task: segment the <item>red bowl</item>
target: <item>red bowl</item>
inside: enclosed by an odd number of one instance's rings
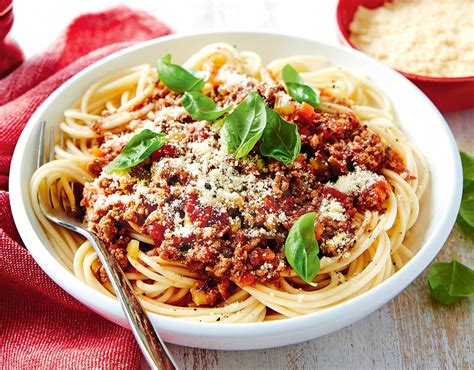
[[[423,91],[432,101],[437,106],[439,110],[444,112],[474,108],[474,76],[464,77],[433,77],[418,75],[397,70],[409,79]],[[338,37],[341,42],[346,45],[356,49],[349,39],[350,33],[349,26],[353,19],[354,14],[359,6],[363,6],[372,9],[382,6],[384,2],[392,0],[339,0],[337,7],[336,13],[338,29]]]
[[[0,17],[4,15],[9,12],[12,8],[12,0],[0,0]]]

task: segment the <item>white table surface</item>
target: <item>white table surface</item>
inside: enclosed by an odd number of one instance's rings
[[[346,369],[363,368],[474,368],[473,334],[473,310],[472,301],[466,300],[455,305],[446,307],[434,303],[427,293],[426,272],[407,289],[390,303],[368,317],[348,327],[321,338],[295,345],[275,349],[241,352],[227,352],[170,346],[181,368],[207,369],[266,368],[286,369],[291,368],[331,368]],[[164,21],[177,32],[193,32],[211,30],[265,30],[276,31],[313,38],[328,43],[337,43],[335,17],[336,0],[234,0],[129,0],[125,1],[103,0],[83,0],[75,1],[53,0],[14,0],[15,22],[11,34],[21,45],[27,58],[45,49],[74,17],[81,13],[101,10],[119,4],[144,9]],[[474,110],[444,114],[461,148],[474,152]],[[473,266],[473,242],[465,240],[455,228],[439,257],[446,262],[453,253],[462,261]]]

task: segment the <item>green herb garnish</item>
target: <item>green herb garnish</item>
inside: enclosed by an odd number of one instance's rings
[[[461,221],[463,227],[464,227],[463,231],[468,234],[472,237],[474,230],[474,201],[473,197],[468,199],[462,200],[461,205],[458,216],[458,225]]]
[[[474,296],[474,270],[467,266],[453,259],[450,263],[436,263],[431,266],[428,272],[428,283],[432,296],[439,302],[443,304],[451,304],[463,297]],[[462,151],[460,153],[463,170],[463,195],[457,219],[457,223],[461,230],[468,236],[474,239],[474,157]]]
[[[433,264],[428,271],[428,283],[432,295],[440,304],[451,304],[457,301],[463,297],[470,297],[474,295],[474,270],[453,259],[450,263],[443,263],[441,262]]]
[[[316,286],[312,281],[319,271],[320,269],[320,261],[318,256],[319,250],[319,246],[315,236],[314,227],[317,213],[311,212],[300,217],[292,226],[285,242],[285,255],[288,262],[302,280],[311,285]]]
[[[225,108],[221,108],[210,98],[198,92],[195,91],[191,92],[186,92],[182,98],[181,102],[183,106],[186,110],[194,119],[198,120],[202,120],[213,121],[217,119],[232,109],[232,105],[230,105]]]
[[[265,104],[262,98],[257,92],[253,91],[236,107],[234,111],[225,118],[223,128],[221,134],[227,144],[227,150],[237,158],[241,158],[245,156],[250,152],[261,137],[266,124],[266,109]]]
[[[302,103],[305,102],[309,104],[314,107],[318,107],[320,99],[320,95],[319,91],[304,81],[304,80],[300,75],[290,64],[286,64],[282,70],[282,78],[287,88],[289,95],[298,102]]]
[[[199,91],[205,84],[204,78],[197,77],[181,66],[171,63],[171,54],[167,54],[157,61],[157,68],[158,76],[162,83],[168,88],[173,91],[182,93],[189,91]]]
[[[144,130],[133,136],[118,156],[106,167],[105,171],[109,173],[111,172],[124,170],[135,166],[143,161],[151,155],[155,151],[161,148],[166,142],[167,138],[165,134],[161,133],[156,133],[148,129],[144,129]]]
[[[474,182],[474,157],[466,152],[460,151],[461,162],[462,162],[464,180],[464,184],[472,182]]]
[[[260,151],[262,155],[274,158],[287,164],[293,161],[300,152],[301,148],[301,139],[296,125],[286,121],[276,112],[266,106],[262,98],[257,92],[253,91],[238,105],[234,111],[225,118],[223,128],[221,134],[228,147],[228,151],[237,158],[241,158],[247,155],[254,147],[261,138],[262,140],[260,147]]]
[[[267,108],[266,113],[267,117],[266,124],[262,137],[262,142],[260,146],[260,152],[265,156],[274,158],[286,164],[293,162],[300,152],[301,148],[301,139],[296,125],[286,121],[276,112],[271,109]]]
[[[463,195],[457,221],[458,225],[464,233],[474,239],[474,157],[462,151],[460,152],[463,170]]]

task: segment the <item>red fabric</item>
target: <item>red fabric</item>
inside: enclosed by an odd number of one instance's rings
[[[134,43],[172,33],[170,29],[146,13],[120,7],[99,13],[83,15],[74,20],[56,43],[45,52],[27,61],[6,78],[0,80],[0,294],[0,367],[5,368],[139,368],[141,354],[130,332],[100,317],[69,296],[43,273],[23,246],[12,219],[7,186],[10,163],[15,144],[24,126],[37,107],[61,84],[86,66],[111,53]]]

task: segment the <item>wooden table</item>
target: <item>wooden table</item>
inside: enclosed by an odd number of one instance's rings
[[[193,369],[302,368],[308,369],[399,368],[474,368],[473,334],[473,311],[472,300],[465,300],[451,306],[441,306],[432,300],[427,290],[426,272],[391,302],[368,317],[348,327],[326,336],[299,344],[275,349],[241,352],[229,352],[188,348],[171,345],[171,350],[182,368]],[[336,0],[294,0],[290,1],[258,0],[221,1],[217,0],[176,0],[172,1],[156,0],[127,0],[120,3],[148,10],[180,32],[229,29],[238,30],[271,30],[309,37],[330,43],[337,43],[334,18]],[[99,10],[119,3],[115,0],[92,0],[70,1],[46,0],[40,1],[14,0],[16,19],[12,34],[22,45],[28,57],[46,48],[74,16],[80,13]],[[474,153],[474,110],[444,114],[454,133],[461,149]],[[473,242],[464,238],[456,227],[437,259],[447,262],[453,254],[465,264],[474,265]]]

